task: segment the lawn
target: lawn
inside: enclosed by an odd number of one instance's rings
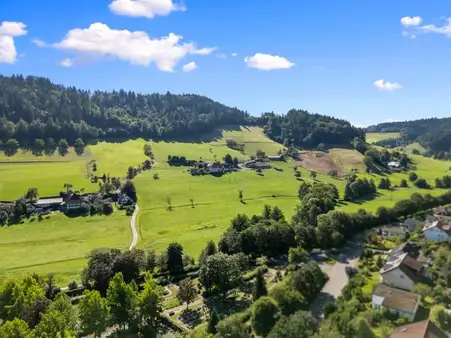
[[[264,171],[262,177],[253,171],[240,171],[217,177],[209,176],[191,176],[186,171],[187,167],[172,167],[167,164],[168,155],[184,156],[189,159],[220,160],[228,153],[243,160],[261,150],[274,155],[282,146],[266,138],[261,129],[256,127],[231,128],[216,134],[216,139],[196,143],[180,142],[151,142],[156,162],[154,167],[134,179],[139,199],[140,211],[137,223],[139,235],[138,247],[153,247],[157,252],[165,249],[170,242],[178,242],[182,244],[186,252],[197,258],[208,240],[217,240],[237,213],[260,214],[265,204],[280,207],[289,221],[298,203],[297,190],[300,182],[294,176],[294,161],[271,163],[282,170],[269,169]],[[0,228],[0,276],[16,275],[36,271],[43,273],[55,272],[61,283],[66,283],[72,279],[78,279],[79,273],[85,264],[85,255],[95,247],[106,247],[127,248],[131,239],[128,217],[118,212],[112,215],[70,219],[62,215],[55,215],[41,222],[33,222]],[[145,158],[143,151],[144,140],[133,140],[121,143],[108,143],[104,142],[88,147],[84,155],[80,157],[71,152],[66,157],[54,156],[37,158],[27,153],[20,153],[11,158],[0,157],[0,200],[18,198],[30,187],[38,187],[41,196],[58,194],[64,183],[72,183],[76,189],[97,190],[97,186],[84,177],[85,164],[94,158],[97,162],[98,175],[124,176],[128,166],[140,164]],[[360,203],[345,203],[337,209],[350,212],[363,208],[373,212],[381,205],[392,206],[399,200],[409,198],[412,193],[417,192],[438,195],[445,191],[440,189],[424,190],[415,188],[409,181],[409,187],[392,191],[379,190],[380,194],[374,199]],[[436,177],[441,177],[449,172],[449,163],[412,155],[416,173],[433,184]],[[373,178],[377,184],[381,177],[364,173],[360,155],[356,151],[343,149],[331,149],[330,153],[334,160],[346,170],[359,167],[362,177]],[[327,175],[318,173],[317,180],[335,184],[342,195],[346,183],[345,179],[335,179]],[[227,148],[225,140],[231,138],[244,145],[244,153]],[[407,172],[389,175],[392,185],[398,185],[403,178],[407,179]],[[302,179],[309,182],[313,181],[308,170],[299,167]],[[239,202],[238,190],[243,191],[244,203]],[[173,211],[167,210],[170,202]]]
[[[56,280],[59,285],[65,285],[72,280],[80,280],[80,273],[86,264],[86,255],[93,249],[107,246],[123,249],[128,248],[132,237],[129,225],[129,218],[121,211],[116,211],[111,216],[99,216],[70,218],[61,214],[48,215],[40,222],[35,218],[22,224],[18,224],[8,227],[0,227],[0,279],[35,272],[44,275],[50,273],[55,273]]]
[[[366,141],[371,144],[375,142],[376,142],[387,139],[399,138],[400,136],[400,134],[396,132],[392,133],[367,133],[366,136]]]
[[[78,156],[71,150],[64,158],[58,155],[37,157],[28,152],[20,152],[12,157],[0,156],[0,200],[10,200],[20,198],[31,187],[37,187],[41,196],[47,196],[58,195],[65,183],[71,183],[76,190],[84,189],[88,191],[94,191],[98,189],[97,185],[90,182],[85,176],[86,163],[91,160],[96,160],[99,174],[108,174],[121,177],[125,176],[128,166],[137,165],[145,160],[143,150],[144,140],[132,140],[121,143],[113,143],[101,142],[95,145],[89,146],[85,149],[85,154]]]

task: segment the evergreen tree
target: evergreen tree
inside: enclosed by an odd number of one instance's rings
[[[263,272],[261,268],[260,267],[257,271],[256,277],[254,282],[253,299],[255,301],[259,299],[260,297],[265,296],[268,294],[265,281]]]
[[[352,190],[350,186],[350,183],[348,182],[345,187],[344,195],[343,199],[346,201],[352,201],[353,199],[353,194]]]
[[[215,308],[211,311],[210,315],[209,322],[208,320],[207,332],[214,335],[215,334],[217,333],[216,325],[217,326],[219,322],[219,316]]]

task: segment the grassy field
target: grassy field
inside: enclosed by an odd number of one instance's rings
[[[109,143],[103,142],[86,148],[83,156],[78,156],[71,150],[64,158],[58,155],[37,157],[28,152],[20,152],[13,157],[0,156],[0,200],[8,200],[20,198],[31,187],[37,187],[41,196],[57,195],[62,190],[65,183],[71,183],[75,189],[80,190],[93,191],[97,190],[98,186],[90,182],[85,176],[86,163],[91,160],[96,160],[99,173],[103,173],[121,177],[125,176],[128,166],[138,164],[145,160],[143,152],[144,140],[134,140],[121,143]]]
[[[367,133],[366,136],[366,141],[371,144],[372,143],[383,140],[388,139],[399,138],[400,136],[400,134],[395,132],[396,133]]]
[[[36,218],[21,224],[0,228],[0,279],[12,276],[22,275],[29,272],[37,272],[41,274],[54,273],[57,281],[60,285],[66,285],[70,280],[80,280],[80,274],[86,263],[85,257],[93,249],[107,246],[123,249],[128,248],[132,237],[129,225],[129,217],[125,216],[123,212],[118,211],[109,216],[99,216],[71,218],[61,214],[52,215],[39,222]]]
[[[184,156],[190,159],[219,160],[228,153],[243,160],[261,150],[274,155],[282,146],[266,138],[260,128],[240,128],[231,128],[218,134],[215,140],[201,143],[173,142],[151,142],[156,161],[152,170],[143,173],[134,179],[139,198],[140,212],[137,223],[140,237],[138,247],[152,247],[157,251],[164,250],[170,242],[181,242],[186,252],[197,258],[208,239],[217,240],[237,213],[252,215],[261,212],[265,204],[280,206],[287,219],[291,218],[299,201],[297,191],[299,184],[294,175],[295,161],[271,163],[282,170],[268,169],[260,177],[255,171],[241,171],[217,177],[209,176],[190,176],[184,167],[172,167],[167,164],[168,155]],[[119,211],[110,216],[68,218],[62,215],[53,215],[48,219],[0,228],[0,277],[38,271],[42,273],[55,272],[61,285],[78,278],[85,263],[85,256],[91,249],[108,246],[126,249],[132,239],[128,218]],[[87,161],[96,159],[99,174],[108,173],[112,176],[124,176],[129,165],[136,165],[144,160],[143,148],[144,140],[133,140],[122,143],[101,143],[89,147],[81,158],[71,152],[64,158],[57,156],[37,158],[27,153],[21,153],[11,158],[0,157],[0,200],[16,198],[23,194],[29,187],[37,187],[41,195],[57,194],[65,183],[71,183],[78,189],[96,190],[97,186],[89,182],[84,176],[84,169]],[[348,203],[340,206],[340,210],[352,212],[362,207],[373,212],[381,205],[390,206],[416,192],[438,195],[445,191],[439,189],[423,190],[415,188],[409,183],[410,187],[391,191],[380,190],[380,195],[374,199],[360,203]],[[346,172],[353,168],[358,168],[362,177],[373,178],[377,185],[381,176],[365,174],[361,155],[354,150],[340,149],[330,149],[329,156]],[[416,173],[434,185],[434,179],[449,173],[449,163],[412,155]],[[336,179],[324,174],[318,174],[317,180],[334,183],[342,194],[346,183],[344,179]],[[244,145],[244,154],[226,147],[226,139],[233,139]],[[392,185],[398,185],[403,178],[407,178],[407,173],[389,175]],[[312,181],[308,170],[299,167],[303,180]],[[238,190],[243,190],[244,203],[239,202]],[[168,211],[168,201],[172,207],[172,211]],[[194,207],[190,206],[193,199]],[[153,178],[158,173],[158,179]]]

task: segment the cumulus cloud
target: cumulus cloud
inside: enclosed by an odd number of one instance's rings
[[[244,60],[248,67],[263,70],[268,70],[287,69],[293,67],[294,63],[291,62],[285,58],[277,55],[264,54],[260,53],[257,53],[252,56],[245,57]]]
[[[197,66],[195,62],[190,62],[186,64],[182,67],[183,72],[189,72],[194,70],[198,67]]]
[[[218,58],[222,58],[223,59],[227,58],[226,54],[222,53],[217,53],[216,56]]]
[[[117,15],[121,15],[133,17],[140,17],[153,18],[157,16],[165,16],[169,15],[172,11],[184,11],[187,9],[182,5],[173,3],[173,0],[113,0],[109,5],[110,10]]]
[[[382,79],[381,79],[374,82],[374,86],[380,90],[387,91],[391,91],[398,90],[402,88],[402,85],[396,82],[389,82]]]
[[[19,22],[10,22],[4,21],[0,26],[0,63],[8,63],[13,64],[17,59],[17,50],[16,50],[14,38],[27,34],[26,27],[25,23]]]
[[[52,45],[53,47],[70,52],[74,53],[78,56],[91,57],[113,57],[130,63],[135,65],[147,66],[153,62],[159,70],[171,72],[178,63],[185,57],[190,54],[201,55],[207,55],[213,52],[216,48],[197,48],[195,44],[191,42],[187,43],[181,43],[182,36],[171,33],[167,36],[159,38],[151,38],[146,32],[140,31],[117,30],[109,28],[106,24],[100,23],[93,23],[89,27],[84,29],[78,28],[70,30],[66,35],[63,40]]]
[[[235,57],[239,54],[235,53],[230,54],[234,57]]]
[[[450,38],[451,38],[451,18],[448,18],[443,26],[437,26],[433,24],[426,25],[419,27],[423,32],[430,33],[435,33],[444,35]]]
[[[419,16],[410,17],[408,16],[404,16],[406,17],[402,17],[400,21],[402,25],[407,27],[414,26],[418,26],[422,23],[423,19]]]
[[[60,65],[64,67],[72,67],[74,65],[74,61],[73,60],[69,58],[64,58],[66,59],[61,60]]]

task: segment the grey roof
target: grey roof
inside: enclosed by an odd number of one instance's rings
[[[414,313],[421,299],[421,295],[406,291],[394,288],[389,287],[385,285],[379,285],[374,289],[373,294],[374,295],[385,298],[384,299],[381,306],[395,310],[398,310],[410,313]]]
[[[61,197],[57,197],[53,198],[46,198],[40,199],[34,204],[38,205],[55,204],[59,204],[63,202],[63,198]]]

